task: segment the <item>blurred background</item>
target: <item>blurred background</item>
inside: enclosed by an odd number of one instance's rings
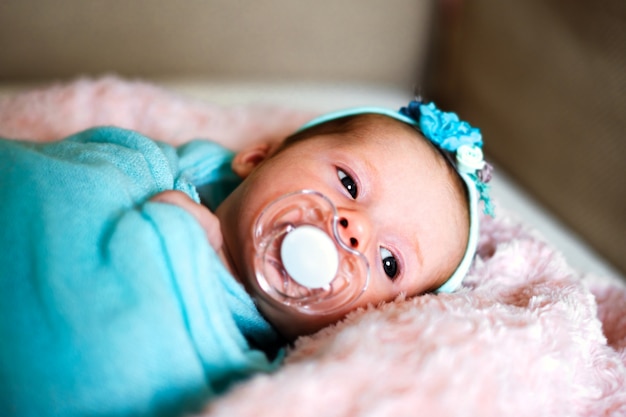
[[[322,85],[348,89],[353,94],[363,89],[400,92],[409,99],[416,90],[480,128],[486,139],[486,153],[506,175],[575,237],[580,237],[622,274],[626,273],[626,139],[626,1],[532,0],[509,2],[494,0],[321,0],[310,2],[287,0],[58,0],[53,2],[32,0],[2,0],[0,6],[0,86],[7,88],[28,83],[67,80],[77,76],[113,73],[125,77],[159,80],[211,80],[216,85],[246,80],[270,86],[275,85]]]

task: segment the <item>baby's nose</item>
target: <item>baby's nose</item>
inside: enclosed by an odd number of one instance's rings
[[[348,211],[342,211],[340,212],[338,232],[341,239],[344,243],[354,249],[363,250],[367,244],[370,230],[369,229],[368,223],[364,217],[356,212]]]

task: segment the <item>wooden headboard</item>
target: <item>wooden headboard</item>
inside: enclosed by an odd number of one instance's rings
[[[581,235],[622,272],[626,271],[626,54],[626,4],[623,0],[587,1],[530,0],[521,2],[500,2],[493,0],[472,0],[443,10],[439,59],[432,74],[434,95],[448,107],[455,109],[466,119],[482,128],[485,139],[486,152],[520,184],[570,227]]]

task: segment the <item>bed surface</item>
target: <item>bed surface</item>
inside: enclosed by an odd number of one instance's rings
[[[258,374],[206,407],[202,416],[345,416],[414,415],[417,409],[425,415],[451,416],[623,416],[626,410],[626,282],[614,269],[541,207],[498,168],[492,184],[497,218],[482,217],[478,254],[461,290],[453,294],[426,294],[354,311],[338,323],[313,335],[300,337],[288,350],[283,367],[273,374]],[[52,140],[93,125],[113,124],[138,130],[150,136],[178,143],[193,137],[228,138],[228,143],[265,137],[283,137],[316,113],[352,106],[374,105],[397,108],[411,98],[405,91],[354,84],[269,83],[248,81],[161,79],[146,83],[129,82],[112,76],[97,80],[85,79],[3,99],[35,85],[0,85],[0,124],[5,136]],[[249,104],[273,104],[261,107]]]

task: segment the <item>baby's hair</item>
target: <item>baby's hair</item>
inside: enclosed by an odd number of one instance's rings
[[[462,230],[467,231],[462,238],[462,242],[467,242],[469,231],[469,206],[467,189],[446,152],[440,149],[424,137],[418,129],[407,124],[384,115],[363,113],[356,115],[341,117],[298,131],[290,136],[282,143],[277,152],[284,150],[294,144],[317,136],[331,134],[350,134],[357,135],[366,133],[379,123],[389,123],[414,133],[414,137],[426,145],[435,160],[444,165],[449,180],[447,193],[451,199],[451,204],[460,204],[460,217],[455,217],[452,221],[459,222]],[[447,280],[457,267],[457,263],[451,263],[448,268],[440,270],[434,285],[430,290],[434,290]],[[459,263],[462,256],[462,251],[459,255]]]
[[[340,134],[353,132],[357,130],[360,121],[370,116],[367,114],[350,116],[334,119],[330,121],[322,123],[306,129],[298,131],[286,138],[279,149],[281,150],[288,147],[293,144],[309,138],[325,134]]]

